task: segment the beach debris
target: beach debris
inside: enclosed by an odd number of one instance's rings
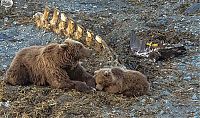
[[[43,13],[39,12],[37,12],[37,13],[33,15],[33,19],[35,19],[35,24],[39,29],[41,26],[41,19],[40,19],[43,15]]]
[[[50,10],[48,6],[46,6],[44,10],[44,12],[40,18],[39,19],[41,23],[41,26],[40,27],[44,28],[49,29],[49,25],[48,20]]]
[[[78,24],[77,24],[75,33],[74,34],[74,38],[78,40],[81,40],[79,39],[83,36],[84,30],[83,26],[82,26]]]
[[[0,108],[1,106],[6,108],[10,107],[10,101],[5,101],[7,102],[0,102]]]
[[[136,37],[135,31],[132,31],[130,37],[131,41],[130,39],[130,46],[131,50],[135,55],[145,57],[149,57],[149,54],[154,51],[158,48],[159,44],[151,42],[146,42],[145,40],[141,40]]]
[[[69,39],[76,40],[93,49],[99,54],[106,55],[104,58],[108,58],[109,62],[114,63],[116,63],[117,59],[113,57],[117,57],[113,51],[112,51],[103,38],[99,35],[79,24],[74,20],[68,16],[62,11],[59,11],[59,9],[55,7],[52,13],[51,10],[48,6],[45,6],[43,13],[37,12],[33,17],[36,27],[43,29],[47,31],[51,31],[62,36],[66,37],[66,39]]]
[[[186,46],[180,45],[173,45],[169,46],[165,46],[164,48],[160,48],[156,50],[151,52],[149,56],[150,59],[154,60],[154,62],[166,60],[176,57],[180,56],[181,55],[186,54],[186,50],[187,51],[185,47]]]
[[[52,31],[56,33],[56,34],[60,34],[72,39],[77,40],[81,42],[90,47],[92,47],[96,50],[100,52],[101,52],[105,49],[109,49],[109,48],[105,41],[98,35],[97,35],[92,31],[75,22],[72,18],[66,16],[64,12],[60,13],[60,11],[56,8],[54,8],[53,13],[54,14],[50,15],[50,9],[47,5],[44,10],[44,13],[38,12],[34,15],[33,16],[35,23],[38,28],[43,28],[43,29]],[[51,16],[52,16],[52,18],[48,18]],[[50,21],[47,19],[51,19]]]
[[[58,27],[59,33],[64,32],[66,24],[67,18],[65,14],[63,13],[61,13],[60,18],[60,23],[59,21]]]
[[[152,59],[154,62],[159,61],[165,60],[176,57],[178,56],[186,53],[186,47],[180,44],[165,44],[149,41],[151,42],[149,42],[145,40],[141,40],[136,37],[135,31],[132,31],[130,37],[131,38],[130,42],[130,46],[131,50],[134,54],[135,55],[144,57]]]
[[[91,46],[94,39],[94,33],[91,31],[87,30],[86,41],[86,45]]]
[[[74,32],[75,32],[75,26],[76,28],[75,24],[76,25],[74,20],[70,18],[68,18],[68,20],[67,25],[68,25],[66,29],[66,36],[67,36],[71,38],[72,37]]]

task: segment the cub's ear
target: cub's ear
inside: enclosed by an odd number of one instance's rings
[[[70,38],[66,38],[68,39],[65,39],[64,44],[70,45],[73,41],[74,40]]]
[[[68,45],[64,44],[60,44],[59,47],[63,49],[67,49],[68,47]]]
[[[64,42],[64,44],[69,45],[71,43],[66,39]]]
[[[98,74],[97,73],[97,71],[94,71],[94,75]]]
[[[110,76],[110,71],[106,70],[106,72],[105,70],[103,74],[105,74],[103,75],[107,77]]]
[[[96,70],[95,72],[94,70],[94,75],[95,75],[101,70]]]

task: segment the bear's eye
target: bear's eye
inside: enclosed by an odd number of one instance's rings
[[[102,82],[98,82],[98,84],[102,84]]]
[[[81,45],[79,45],[79,48],[82,49],[84,47]]]
[[[83,46],[79,44],[76,44],[76,47],[80,49],[84,47]]]
[[[109,77],[111,75],[109,73],[105,73],[104,76]]]

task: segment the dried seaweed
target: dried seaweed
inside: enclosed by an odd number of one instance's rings
[[[199,50],[198,37],[196,38],[192,33],[186,32],[178,32],[174,30],[163,30],[159,27],[155,27],[159,29],[140,30],[135,34],[139,40],[143,39],[150,41],[174,44],[180,43],[192,47],[184,57],[174,58],[168,61],[155,63],[146,58],[143,58],[133,55],[130,48],[129,25],[136,23],[130,22],[136,19],[139,23],[141,19],[140,14],[151,17],[145,17],[144,21],[160,16],[154,12],[159,11],[160,5],[161,6],[168,1],[152,2],[144,2],[142,1],[133,7],[129,8],[127,3],[122,7],[124,8],[117,11],[116,5],[112,6],[110,11],[104,11],[90,14],[75,12],[71,12],[78,17],[85,27],[94,31],[104,34],[102,38],[107,42],[108,46],[112,46],[114,52],[116,52],[121,63],[130,69],[138,70],[147,75],[148,80],[151,84],[151,90],[148,95],[143,96],[136,98],[132,97],[128,98],[121,95],[109,94],[105,92],[98,91],[90,94],[78,92],[74,90],[53,89],[49,87],[39,86],[11,86],[4,83],[2,77],[5,71],[0,72],[0,116],[3,117],[148,117],[194,117],[199,116],[199,76],[198,58],[199,56],[197,52]],[[90,59],[84,60],[82,65],[91,73],[107,64],[100,55],[93,54]],[[12,17],[8,17],[20,21],[16,24],[20,26],[22,22],[25,28],[31,23],[22,21],[31,21],[24,14],[26,10],[21,9],[17,9],[12,13],[17,13]],[[31,8],[26,11],[33,11],[35,12],[42,11],[43,6],[36,9]],[[16,25],[5,26],[4,28],[16,27]],[[148,12],[141,13],[144,9],[150,11]],[[34,6],[36,2],[32,2],[30,6]],[[136,13],[139,17],[133,17]],[[117,1],[119,7],[121,2]],[[43,33],[44,36],[51,35]],[[41,5],[41,3],[37,3],[36,5]],[[189,77],[191,79],[186,79],[185,77]],[[95,2],[91,4],[96,5]],[[192,43],[190,46],[188,42]],[[74,4],[78,4],[75,1]],[[24,44],[23,40],[21,43]],[[99,28],[101,26],[104,28]]]

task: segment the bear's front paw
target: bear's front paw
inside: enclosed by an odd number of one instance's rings
[[[95,79],[92,77],[90,77],[86,82],[87,85],[93,88],[97,87],[96,86]]]
[[[75,84],[75,89],[81,92],[87,92],[85,93],[94,92],[97,90],[94,88],[89,86],[84,82],[76,81]]]

